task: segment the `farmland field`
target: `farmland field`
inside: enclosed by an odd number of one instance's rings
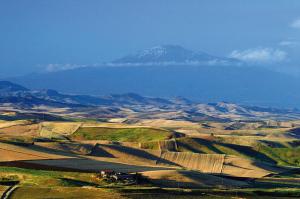
[[[174,135],[170,132],[166,130],[151,128],[116,128],[94,127],[86,127],[82,128],[81,126],[76,132],[71,135],[71,138],[77,140],[104,140],[124,142],[139,142],[156,141],[168,139],[172,138]]]
[[[188,171],[171,170],[159,171],[147,171],[142,174],[152,180],[144,182],[138,185],[129,186],[125,186],[108,183],[96,178],[96,173],[73,172],[47,171],[31,169],[24,169],[9,167],[0,167],[0,182],[10,180],[19,181],[18,187],[11,193],[10,198],[23,198],[27,199],[36,198],[117,198],[132,199],[145,198],[154,198],[158,195],[163,198],[173,198],[184,199],[204,198],[225,198],[238,196],[242,198],[254,198],[259,196],[259,198],[274,198],[275,194],[284,198],[284,196],[295,197],[300,196],[300,186],[295,184],[291,179],[288,181],[273,178],[277,182],[276,184],[268,183],[268,181],[272,182],[272,177],[267,180],[258,180],[251,186],[259,186],[250,188],[248,183],[239,180],[229,179]],[[219,189],[212,189],[208,187],[219,185]],[[5,190],[8,186],[0,186],[1,190]],[[220,189],[220,187],[228,187],[231,189]],[[234,187],[240,187],[236,190]],[[189,188],[196,187],[193,189]]]
[[[254,197],[257,193],[266,198],[273,194],[267,190],[278,188],[281,196],[298,196],[299,192],[297,183],[298,173],[298,153],[299,143],[296,138],[290,137],[291,128],[277,130],[273,129],[264,129],[262,135],[256,135],[251,125],[251,131],[244,130],[227,130],[223,127],[228,124],[209,124],[214,127],[212,132],[207,128],[203,131],[201,125],[189,122],[165,121],[160,127],[157,120],[153,122],[147,120],[146,122],[129,124],[120,123],[90,122],[65,122],[37,122],[25,121],[14,123],[10,121],[6,124],[2,120],[2,133],[0,144],[0,179],[19,182],[18,187],[12,191],[10,198],[42,198],[48,195],[57,198],[126,198],[130,199],[141,198],[153,198],[158,194],[166,198],[195,198],[200,195],[204,198],[212,198],[216,195],[220,198],[226,198],[226,195],[235,196],[236,192],[221,192],[226,188],[239,189],[240,195],[249,198]],[[117,172],[133,173],[137,172],[143,176],[143,182],[133,186],[124,186],[117,183],[108,183],[96,177],[98,171],[107,169],[112,169]],[[167,189],[178,189],[178,194],[173,195],[169,193]],[[192,189],[187,193],[181,192],[186,189]],[[206,191],[209,187],[214,191]],[[16,133],[20,130],[21,136]],[[285,138],[279,141],[279,137]]]
[[[270,0],[186,1],[175,0],[159,1],[142,1],[134,0],[116,1],[52,0],[44,1],[0,1],[0,199],[228,199],[277,199],[300,198],[300,14],[300,0]]]

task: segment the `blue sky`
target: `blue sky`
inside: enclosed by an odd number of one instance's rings
[[[214,0],[153,0],[149,1],[145,0],[60,0],[0,0],[0,66],[1,70],[0,77],[17,75],[40,71],[52,64],[64,65],[69,64],[79,65],[88,64],[95,64],[115,59],[134,51],[162,44],[177,44],[196,51],[204,51],[214,55],[235,57],[254,64],[273,65],[283,71],[293,69],[298,70],[300,47],[300,0],[228,0],[224,1]]]

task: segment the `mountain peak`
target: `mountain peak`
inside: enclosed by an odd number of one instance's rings
[[[156,46],[146,49],[139,51],[138,52],[113,61],[113,63],[120,64],[154,64],[152,65],[159,64],[202,64],[223,63],[232,63],[236,60],[233,59],[216,57],[203,52],[195,52],[191,50],[185,49],[184,47],[177,45],[173,45],[167,44],[169,45],[162,45]]]
[[[193,52],[186,49],[181,46],[177,45],[158,45],[160,46],[155,46],[138,52],[137,55],[143,56],[152,55],[159,57],[159,56],[163,56],[170,53],[192,53],[193,55]]]

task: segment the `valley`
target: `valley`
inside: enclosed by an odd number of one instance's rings
[[[10,198],[17,198],[21,195],[26,198],[40,198],[39,194],[50,194],[59,198],[62,193],[69,190],[65,197],[73,198],[78,194],[82,197],[136,198],[137,195],[151,198],[160,193],[167,198],[171,191],[179,198],[191,198],[195,195],[201,195],[205,198],[235,196],[251,198],[256,196],[271,197],[276,189],[276,195],[299,197],[300,191],[299,183],[300,175],[300,143],[299,139],[300,119],[298,110],[280,109],[245,106],[225,102],[205,104],[199,104],[183,98],[167,99],[145,97],[135,94],[103,96],[86,96],[62,94],[54,91],[33,91],[12,83],[2,82],[0,113],[0,185],[3,195],[8,194]],[[110,182],[97,177],[100,171],[106,170],[127,173],[137,173],[140,177],[135,184],[127,184],[123,182]],[[14,96],[18,96],[18,101],[14,101]]]
[[[129,0],[121,1],[89,0],[0,1],[0,199],[225,199],[287,199],[300,198],[300,94],[300,14],[300,1],[294,0],[246,0],[242,1],[182,0],[151,1]]]

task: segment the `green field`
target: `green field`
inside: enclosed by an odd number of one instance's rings
[[[81,127],[83,128],[79,128],[76,132],[71,135],[71,138],[77,140],[105,140],[109,141],[128,142],[143,142],[156,141],[168,139],[172,138],[175,135],[171,132],[166,130],[151,128],[118,128],[96,127]]]
[[[53,171],[36,170],[32,169],[26,169],[10,167],[0,167],[0,182],[11,181],[19,181],[20,184],[26,186],[43,186],[47,185],[47,187],[64,186],[70,187],[93,186],[98,186],[104,184],[100,181],[96,180],[94,175],[90,173],[67,172]]]
[[[284,147],[271,147],[264,144],[259,144],[254,147],[258,152],[259,152],[264,154],[270,158],[274,160],[279,164],[277,165],[288,166],[300,166],[300,147],[282,146]]]
[[[185,151],[198,153],[209,154],[223,154],[234,155],[246,158],[251,158],[249,159],[256,158],[254,159],[270,162],[275,162],[274,160],[248,146],[244,146],[240,145],[224,143],[217,141],[209,141],[204,139],[198,138],[179,138],[181,139],[177,139],[178,149],[180,151]]]
[[[208,141],[203,139],[197,138],[181,138],[177,139],[178,149],[180,151],[186,151],[199,153],[210,154],[223,154],[234,155],[251,159],[255,159],[261,161],[278,164],[284,166],[300,166],[300,146],[294,147],[287,145],[289,144],[284,144],[278,143],[273,146],[269,146],[269,145],[258,141],[255,145],[251,146],[245,146],[234,144],[223,143],[218,141]]]

